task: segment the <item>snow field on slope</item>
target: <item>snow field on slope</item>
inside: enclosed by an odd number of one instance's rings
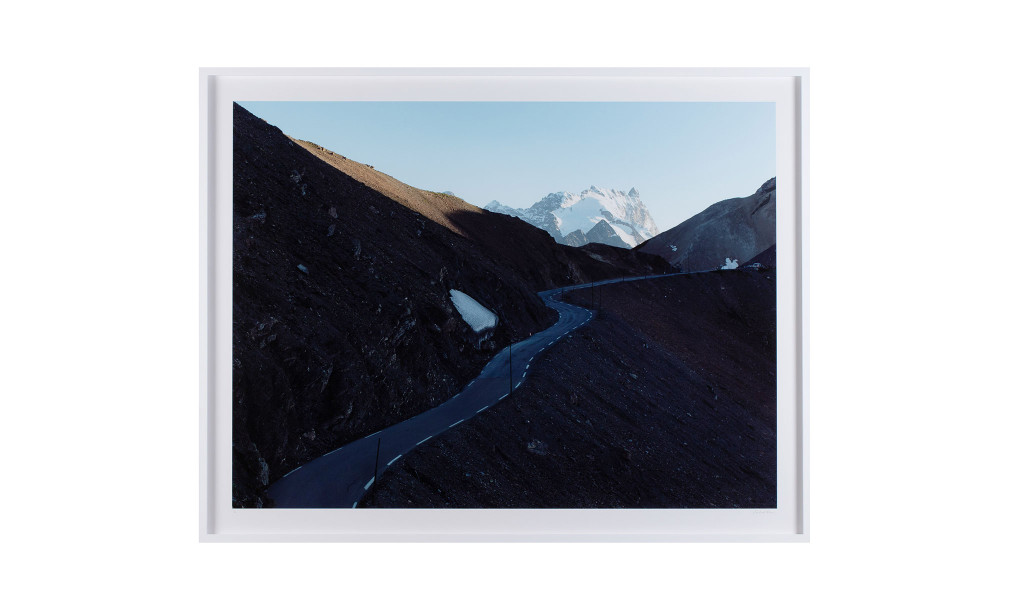
[[[453,304],[464,320],[476,333],[486,329],[495,327],[497,323],[497,316],[474,299],[462,291],[451,289],[450,296]]]
[[[621,240],[625,242],[628,246],[632,248],[638,244],[635,238],[623,228],[617,224],[607,222]]]

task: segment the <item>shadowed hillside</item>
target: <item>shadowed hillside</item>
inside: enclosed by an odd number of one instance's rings
[[[661,256],[683,271],[696,271],[720,268],[728,257],[742,262],[752,258],[774,244],[776,239],[776,178],[770,178],[751,196],[729,199],[713,204],[698,214],[638,246],[637,251]]]
[[[470,204],[453,195],[422,190],[403,183],[367,165],[349,159],[310,142],[294,139],[296,143],[339,171],[448,229],[476,243],[484,255],[518,272],[531,282],[536,290],[636,273],[661,273],[670,269],[660,256],[644,253],[628,252],[625,246],[595,250],[596,243],[592,245],[594,252],[607,252],[600,258],[583,249],[558,244],[548,233],[513,216],[492,212]]]
[[[338,155],[309,150],[235,104],[234,108],[233,239],[233,505],[263,506],[265,486],[293,468],[340,445],[439,404],[472,378],[498,348],[553,323],[555,314],[542,304],[535,291],[552,285],[634,273],[650,273],[668,268],[660,258],[641,255],[601,257],[556,244],[549,236],[519,220],[483,211],[457,199],[412,189],[365,166],[341,158],[339,164],[324,158]],[[496,328],[477,334],[463,321],[449,299],[450,289],[462,291],[498,315]]]
[[[597,318],[544,353],[521,388],[493,408],[443,434],[404,456],[382,476],[363,506],[393,507],[516,508],[766,508],[776,506],[776,373],[775,272],[740,269],[602,286],[602,308]],[[593,297],[587,289],[568,293],[570,301],[587,307]]]
[[[776,268],[776,246],[773,245],[746,262],[743,266],[757,265],[769,269]]]

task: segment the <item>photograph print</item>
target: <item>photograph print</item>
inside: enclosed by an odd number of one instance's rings
[[[762,102],[239,102],[233,105],[232,507],[253,509],[560,508],[765,509],[777,507],[777,408],[775,103]]]

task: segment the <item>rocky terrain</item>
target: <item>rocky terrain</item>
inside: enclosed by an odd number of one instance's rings
[[[602,303],[600,316],[544,353],[521,388],[495,407],[424,444],[401,459],[383,475],[361,506],[395,507],[592,508],[764,508],[776,506],[776,376],[775,271],[740,269],[607,285],[590,296],[588,289],[569,293],[568,299],[587,306],[591,300]]]
[[[414,189],[368,167],[311,144],[295,141],[235,104],[234,110],[233,237],[233,505],[240,508],[270,505],[264,488],[289,470],[344,443],[401,420],[437,404],[458,391],[501,346],[553,323],[555,314],[542,304],[535,291],[556,285],[669,269],[660,257],[613,248],[590,252],[557,244],[549,235],[518,219],[484,211],[453,196]],[[461,291],[494,313],[497,325],[478,334],[464,322],[450,300],[450,290]]]
[[[743,267],[761,267],[769,269],[776,268],[776,246],[773,245],[768,248],[744,263]]]
[[[717,268],[725,264],[726,259],[745,261],[752,258],[774,244],[776,239],[776,178],[771,178],[750,196],[725,200],[712,205],[693,217],[637,246],[638,251],[659,255],[683,271],[697,271]]]

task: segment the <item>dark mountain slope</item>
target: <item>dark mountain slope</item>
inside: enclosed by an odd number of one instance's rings
[[[776,268],[776,246],[773,245],[744,263],[745,266],[756,264],[769,269]]]
[[[637,251],[658,255],[685,271],[698,271],[718,268],[724,264],[726,258],[735,259],[741,262],[752,258],[775,243],[776,179],[772,177],[753,194],[747,197],[729,199],[713,204],[698,214],[636,247]]]
[[[544,306],[534,291],[553,283],[616,276],[636,261],[651,260],[660,268],[665,262],[638,255],[619,268],[572,248],[544,253],[535,250],[541,241],[560,248],[548,236],[517,219],[469,211],[453,197],[439,207],[411,209],[327,163],[236,104],[234,108],[233,239],[233,505],[263,506],[265,486],[289,470],[344,443],[401,420],[441,402],[477,373],[496,348],[551,324],[555,314]],[[497,314],[497,328],[478,335],[463,321],[449,300],[450,288],[463,291]],[[510,233],[511,253],[499,260],[468,236],[482,233]]]
[[[329,165],[364,185],[376,190],[413,211],[476,243],[483,254],[499,264],[511,269],[529,281],[536,290],[624,275],[633,270],[649,273],[661,273],[670,268],[661,257],[644,253],[625,253],[621,256],[609,256],[604,264],[579,248],[559,244],[546,232],[516,217],[486,210],[470,204],[453,195],[422,190],[403,183],[369,166],[346,158],[311,142],[293,140]],[[625,249],[623,242],[616,246]]]
[[[764,508],[776,506],[776,375],[775,284],[773,271],[739,270],[604,285],[600,316],[543,354],[520,389],[498,405],[412,451],[385,473],[375,486],[377,496],[367,496],[365,505],[385,507],[598,508],[636,507],[693,508]],[[586,289],[570,293],[571,301],[588,306],[590,295]]]

